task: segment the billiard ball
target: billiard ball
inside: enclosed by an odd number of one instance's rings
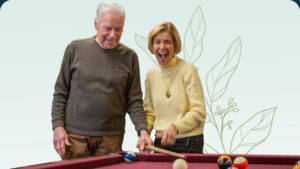
[[[231,158],[229,156],[225,155],[221,155],[218,159],[218,161],[219,161],[224,158],[228,159],[231,163],[232,162]]]
[[[295,169],[300,169],[300,164],[296,165],[292,168]]]
[[[130,163],[136,161],[136,156],[134,152],[126,152],[123,157],[124,157],[124,159],[125,161]]]
[[[300,160],[296,162],[295,165],[299,165],[300,164]]]
[[[247,168],[248,164],[248,161],[245,157],[239,156],[235,158],[233,162],[233,166],[239,169],[243,169]]]
[[[226,169],[231,166],[232,166],[232,162],[230,157],[226,155],[223,155],[219,157],[217,163],[218,163],[218,167],[221,169]]]
[[[187,162],[183,159],[178,159],[174,161],[173,164],[173,169],[187,169],[188,167],[188,166]]]
[[[235,167],[233,167],[235,166],[231,166],[225,169],[239,169]]]

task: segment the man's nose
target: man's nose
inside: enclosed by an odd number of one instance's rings
[[[115,37],[116,35],[116,31],[114,29],[110,31],[109,36],[111,37]]]

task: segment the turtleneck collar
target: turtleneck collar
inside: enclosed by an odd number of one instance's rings
[[[175,69],[178,63],[178,57],[176,56],[174,56],[168,64],[164,65],[159,65],[161,69],[161,70],[166,71],[171,71]]]

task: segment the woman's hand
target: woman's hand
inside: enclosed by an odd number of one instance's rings
[[[170,127],[163,131],[156,134],[156,138],[161,138],[161,145],[164,146],[170,146],[174,145],[176,140],[177,130],[175,126],[173,125],[170,126]]]

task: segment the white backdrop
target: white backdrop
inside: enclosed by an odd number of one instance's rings
[[[205,153],[240,153],[263,154],[300,154],[299,140],[300,118],[299,106],[300,84],[299,74],[300,70],[300,11],[297,5],[289,0],[229,0],[225,1],[211,0],[188,0],[182,1],[162,0],[143,1],[139,0],[123,1],[119,0],[126,10],[126,19],[125,28],[121,41],[136,51],[139,56],[141,71],[142,89],[146,73],[154,64],[146,52],[142,50],[143,39],[154,26],[164,21],[174,22],[180,33],[184,44],[187,51],[191,52],[193,43],[192,38],[196,39],[202,46],[194,49],[194,54],[190,58],[198,69],[206,97],[208,120],[205,127]],[[56,80],[65,48],[72,40],[89,37],[95,34],[93,23],[96,8],[100,0],[79,1],[65,0],[10,0],[4,4],[0,10],[0,127],[1,136],[0,143],[0,168],[8,168],[59,160],[59,157],[54,150],[52,143],[51,114],[51,105],[54,84]],[[132,123],[127,116],[126,132],[123,150],[138,151],[135,147],[137,139]],[[220,77],[220,83],[213,83],[218,73],[225,76]],[[179,57],[189,60],[185,52],[180,52]]]

